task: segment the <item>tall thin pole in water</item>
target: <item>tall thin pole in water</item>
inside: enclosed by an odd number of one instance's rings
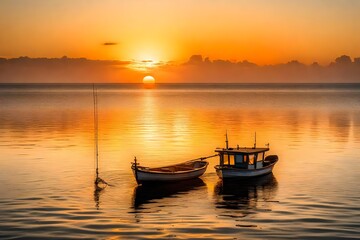
[[[95,86],[93,83],[93,92],[94,110],[94,137],[95,153],[96,171],[96,176],[95,183],[99,182],[98,181],[98,172],[99,174],[98,167],[98,118],[97,101],[97,92],[95,88]]]
[[[105,181],[99,177],[99,164],[98,143],[98,110],[97,89],[95,88],[95,84],[93,84],[93,93],[94,113],[94,140],[95,150],[94,155],[96,167],[96,175],[94,183],[95,188],[94,193],[94,199],[96,208],[99,209],[100,201],[100,195],[101,193],[109,184]]]

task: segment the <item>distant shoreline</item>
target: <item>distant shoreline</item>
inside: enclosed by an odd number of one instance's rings
[[[319,65],[316,61],[312,65],[307,65],[295,60],[280,64],[262,66],[248,61],[210,60],[200,55],[193,55],[187,62],[180,64],[176,64],[168,62],[154,63],[149,65],[145,62],[109,60],[91,60],[83,58],[66,58],[68,57],[50,59],[46,58],[35,58],[23,57],[15,59],[6,59],[0,58],[0,82],[5,83],[52,83],[56,84],[63,83],[105,83],[114,84],[121,83],[125,84],[134,83],[141,83],[144,77],[149,75],[153,77],[156,83],[161,83],[168,84],[172,83],[203,84],[221,84],[225,83],[232,84],[250,84],[257,83],[261,84],[268,83],[272,84],[295,83],[360,83],[360,57],[352,58],[350,56],[342,55],[326,66]]]
[[[185,90],[194,91],[339,91],[337,90],[346,91],[360,91],[360,83],[156,83],[152,89],[147,89],[147,91],[167,91],[187,91]],[[48,91],[65,90],[86,91],[92,89],[93,83],[0,83],[0,91],[4,92],[9,91],[17,91],[38,90],[43,91],[50,90]],[[142,83],[95,83],[98,89],[107,91],[116,90],[144,90],[146,86]]]

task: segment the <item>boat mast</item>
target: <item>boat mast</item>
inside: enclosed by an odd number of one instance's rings
[[[226,142],[225,140],[226,144],[226,149],[228,149],[228,135],[226,130]]]
[[[256,147],[256,131],[255,133],[255,137],[254,146],[254,150]]]
[[[230,149],[228,147],[228,138],[227,129],[226,131],[226,149]],[[230,154],[227,154],[228,160],[228,165],[230,165]]]

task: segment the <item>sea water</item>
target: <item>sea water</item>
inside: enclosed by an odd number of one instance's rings
[[[156,84],[154,88],[148,90],[139,84],[98,84],[99,152],[99,175],[110,184],[103,190],[96,189],[93,184],[95,171],[94,150],[94,125],[92,84],[1,84],[0,92],[0,239],[37,239],[116,238],[133,239],[160,239],[164,238],[195,239],[294,239],[347,239],[360,237],[360,84]],[[155,166],[171,164],[214,154],[215,147],[224,147],[226,130],[229,137],[229,146],[253,146],[256,131],[258,148],[270,143],[270,154],[278,154],[279,160],[271,175],[246,181],[223,184],[216,175],[214,167],[218,162],[218,158],[210,158],[207,172],[200,178],[189,182],[151,186],[137,186],[130,167],[135,155],[142,166]]]

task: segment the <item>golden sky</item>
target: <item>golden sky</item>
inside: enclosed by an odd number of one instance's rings
[[[322,64],[327,64],[337,57],[344,54],[354,57],[360,57],[360,0],[255,0],[251,1],[241,0],[218,1],[214,0],[139,0],[125,1],[111,0],[101,1],[89,0],[85,1],[57,0],[42,1],[38,0],[1,0],[0,5],[0,57],[10,58],[19,56],[42,57],[60,57],[64,55],[71,57],[83,57],[91,59],[143,60],[186,62],[192,54],[200,54],[215,59],[226,59],[234,61],[248,60],[261,65],[282,63],[295,59],[308,64],[316,61]]]

